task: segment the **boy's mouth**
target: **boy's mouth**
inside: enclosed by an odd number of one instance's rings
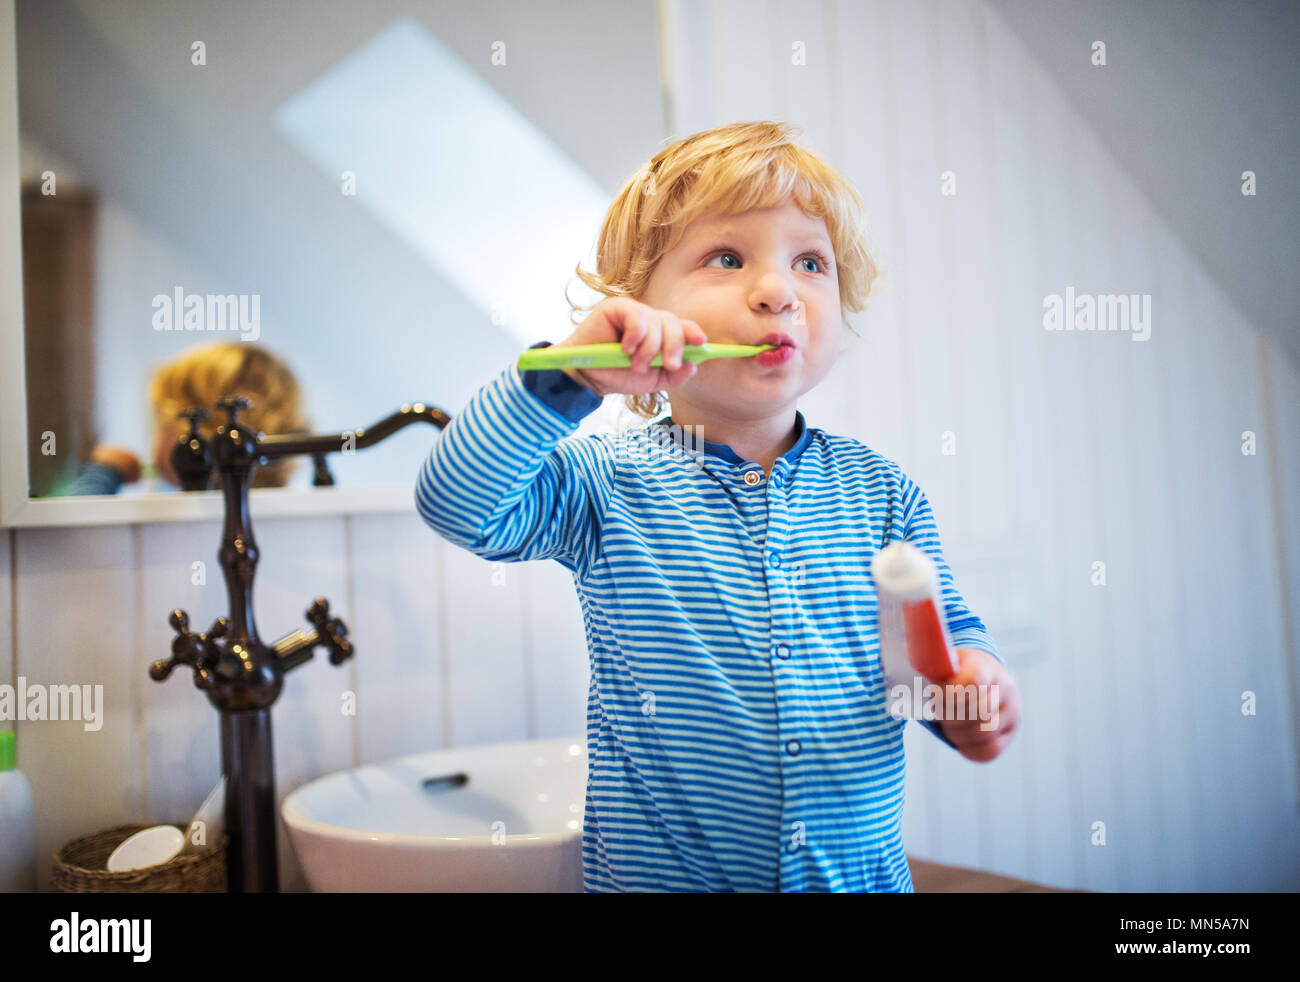
[[[794,347],[794,343],[790,336],[782,332],[770,332],[754,343],[757,345],[764,345],[787,346]]]
[[[753,358],[756,364],[763,367],[772,367],[787,363],[794,355],[795,347],[792,339],[786,334],[779,332],[771,332],[759,340],[756,344],[763,345],[776,345],[773,349],[762,352]]]

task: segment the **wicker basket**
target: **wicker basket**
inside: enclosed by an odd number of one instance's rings
[[[179,855],[161,865],[125,872],[111,872],[106,869],[107,859],[114,849],[131,835],[150,826],[133,824],[112,827],[72,840],[54,853],[52,882],[56,892],[67,893],[225,893],[226,835],[197,853]],[[184,833],[188,826],[177,824]]]

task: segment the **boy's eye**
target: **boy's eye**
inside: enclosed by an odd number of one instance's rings
[[[805,268],[804,272],[815,273],[824,273],[828,271],[830,264],[828,259],[822,253],[814,251],[803,256],[797,262],[804,262],[811,261],[816,263],[815,268]],[[721,251],[714,255],[706,262],[706,266],[713,266],[715,261],[728,258],[736,261],[736,266],[726,265],[720,268],[727,268],[732,269],[739,268],[740,261],[736,253],[728,251]]]
[[[805,261],[810,260],[815,261],[818,269],[812,270],[808,272],[829,273],[832,262],[820,251],[813,251],[802,257],[800,261]]]

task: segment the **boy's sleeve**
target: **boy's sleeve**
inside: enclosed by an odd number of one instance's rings
[[[421,469],[415,488],[416,508],[423,520],[443,537],[485,559],[512,562],[553,558],[580,577],[594,560],[600,527],[613,484],[613,463],[608,442],[600,439],[559,442],[576,430],[581,420],[601,405],[602,398],[561,371],[520,373],[513,363],[481,389],[439,435]]]
[[[98,462],[93,462],[85,464],[76,479],[58,493],[62,495],[107,495],[117,493],[123,482],[122,475],[114,468]]]
[[[1005,660],[979,617],[971,611],[957,588],[951,571],[943,557],[938,528],[931,506],[924,492],[911,479],[904,476],[902,492],[903,500],[903,539],[923,550],[934,562],[938,575],[946,622],[954,648],[963,647],[979,648],[988,652],[1005,666]],[[949,746],[955,746],[943,734],[937,721],[918,720]]]

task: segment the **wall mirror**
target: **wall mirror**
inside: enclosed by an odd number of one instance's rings
[[[596,300],[573,273],[578,262],[590,269],[601,220],[614,193],[666,137],[658,14],[654,0],[578,5],[322,0],[259,2],[17,0],[0,7],[0,126],[17,153],[3,161],[3,372],[3,518],[6,525],[91,524],[219,516],[219,491],[182,492],[163,462],[185,423],[174,418],[180,403],[212,401],[214,390],[234,384],[254,401],[252,423],[265,432],[340,432],[370,425],[407,403],[426,402],[455,415],[481,385],[532,342],[568,336],[570,304]],[[311,458],[301,458],[252,492],[254,515],[410,508],[414,479],[437,431],[417,423],[364,452],[328,456],[334,487],[315,487]],[[110,490],[85,479],[92,462],[113,467],[123,482]],[[211,405],[213,427],[226,416]]]

